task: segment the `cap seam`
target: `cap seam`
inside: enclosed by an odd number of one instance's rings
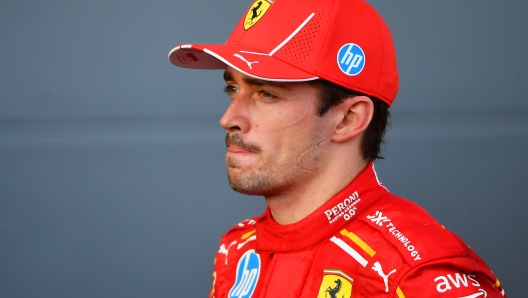
[[[276,59],[295,68],[299,70],[310,74],[316,77],[319,77],[316,73],[310,70],[303,69],[298,66],[288,62],[282,59],[275,55],[271,56],[260,48],[258,48],[252,45],[253,44],[237,42],[236,45],[248,46],[256,50],[262,51],[262,52],[266,54],[270,57],[274,59]]]
[[[328,41],[330,33],[329,33],[333,27],[335,20],[335,16],[337,13],[339,7],[336,8],[336,0],[334,0],[334,5],[332,6],[331,15],[331,20],[328,25],[324,40],[319,50],[319,53],[317,53],[317,58],[312,68],[314,68],[314,74],[315,74],[319,77],[321,77],[318,70],[317,71],[316,66],[320,64],[319,63],[321,59],[321,54],[325,48],[328,43]]]
[[[379,94],[381,95],[382,91],[381,93],[380,87],[385,67],[385,50],[386,45],[385,44],[386,38],[385,33],[381,25],[380,24],[380,17],[379,15],[376,19],[376,23],[378,24],[378,29],[380,30],[382,37],[382,51],[381,64],[380,73],[378,79],[377,88],[376,88]],[[391,106],[390,102],[388,106]]]
[[[303,70],[300,71],[308,74],[312,76],[307,78],[283,79],[271,78],[267,77],[263,77],[253,73],[241,69],[233,63],[228,59],[207,48],[203,48],[203,52],[214,57],[215,59],[219,60],[225,64],[225,65],[230,66],[246,75],[259,79],[266,81],[266,80],[270,81],[293,82],[298,82],[309,81],[314,80],[320,78],[310,72]],[[295,66],[281,60],[276,59],[283,63],[300,70],[299,68]],[[270,58],[277,59],[272,56],[268,56]]]
[[[283,63],[287,64],[298,69],[302,71],[310,74],[316,77],[320,77],[317,74],[310,70],[306,70],[301,68],[300,67],[295,65],[275,56],[269,56],[280,61]]]
[[[238,42],[234,42],[229,44],[234,44],[242,46],[247,46],[252,48],[253,49],[260,51],[264,54],[269,55],[269,53],[265,50],[260,47],[256,46],[253,44],[248,43],[239,41]]]

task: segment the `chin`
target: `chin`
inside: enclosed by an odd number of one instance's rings
[[[237,175],[231,172],[228,172],[229,186],[235,191],[243,194],[255,196],[274,196],[280,193],[284,188],[272,177],[266,177],[255,174],[254,173],[242,175]]]
[[[240,193],[248,195],[266,196],[272,194],[274,188],[272,184],[269,183],[269,179],[266,179],[257,175],[249,173],[245,174],[239,173],[241,172],[234,173],[230,170],[228,173],[228,178],[230,187],[234,190]]]

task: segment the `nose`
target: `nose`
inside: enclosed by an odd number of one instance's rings
[[[240,93],[237,97],[233,98],[230,104],[224,114],[220,120],[220,124],[226,131],[231,132],[237,132],[244,133],[248,131],[250,126],[248,116],[248,110],[247,99],[246,101]]]

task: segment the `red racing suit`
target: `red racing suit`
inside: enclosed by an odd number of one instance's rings
[[[265,298],[325,298],[428,297],[487,298],[506,297],[501,284],[484,262],[459,238],[433,219],[428,213],[415,204],[391,194],[378,180],[371,162],[348,186],[303,220],[289,225],[278,225],[272,218],[269,209],[261,216],[241,222],[226,233],[222,238],[216,258],[210,297]]]

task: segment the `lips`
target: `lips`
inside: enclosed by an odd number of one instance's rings
[[[234,146],[230,145],[232,146],[228,146],[228,149],[227,147],[229,153],[236,153],[240,154],[249,153],[255,153],[253,152],[242,148],[236,147],[238,146]]]
[[[227,133],[226,136],[225,142],[229,153],[258,153],[262,152],[260,146],[256,145],[257,144],[248,143],[244,141],[241,135],[237,134],[233,134]]]

